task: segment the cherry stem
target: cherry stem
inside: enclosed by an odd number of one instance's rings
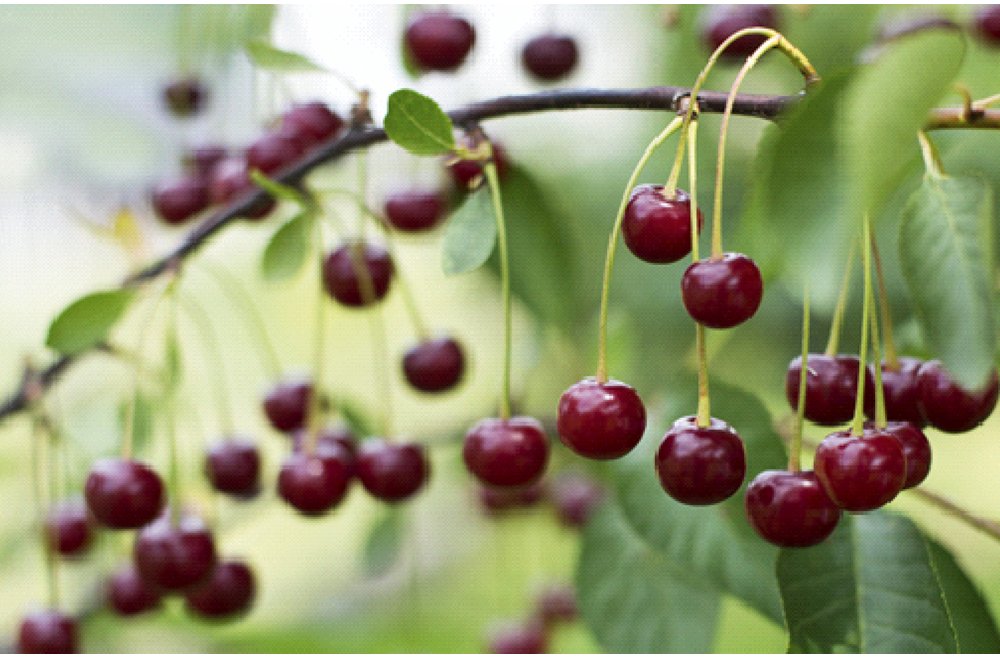
[[[642,171],[656,150],[675,132],[683,125],[682,117],[675,117],[648,145],[634,168],[626,185],[609,239],[605,262],[600,307],[599,320],[598,363],[596,378],[599,383],[606,382],[608,378],[607,357],[607,331],[610,285],[617,245],[625,212],[631,197],[631,193],[635,186]],[[695,200],[692,196],[692,208]]]
[[[698,401],[696,422],[699,428],[708,428],[711,424],[710,400],[705,339],[705,327],[700,323],[696,323],[696,348],[698,363]]]
[[[894,371],[899,369],[899,361],[894,339],[892,320],[888,292],[885,279],[882,261],[876,238],[873,232],[871,243],[871,249],[876,271],[878,288],[878,299],[881,316],[882,327],[884,332],[885,355],[885,361],[889,369]]]
[[[838,353],[841,328],[848,298],[851,278],[854,262],[856,245],[852,240],[842,278],[838,297],[831,322],[825,355],[834,356]]]
[[[360,215],[358,225],[359,229],[358,232],[359,238],[363,243],[365,236],[365,230],[366,226],[364,209],[367,204],[368,180],[368,176],[367,157],[368,153],[367,149],[362,149],[356,155],[357,192],[360,208]]]
[[[36,400],[32,405],[31,477],[39,535],[42,545],[43,560],[45,565],[48,603],[52,609],[58,608],[60,597],[58,582],[58,560],[47,534],[46,518],[47,512],[56,500],[53,482],[52,463],[53,455],[51,434],[47,433],[47,426],[40,402]],[[43,446],[45,451],[45,467],[49,480],[49,492],[47,501],[43,482],[43,463],[42,454]]]
[[[699,262],[699,243],[700,237],[698,223],[697,188],[697,153],[696,149],[697,133],[697,114],[690,123],[687,130],[687,138],[690,143],[688,150],[689,196],[690,201],[689,209],[692,263]]]
[[[863,241],[862,246],[864,289],[861,337],[859,355],[859,367],[855,411],[852,426],[852,434],[859,437],[863,435],[865,382],[867,367],[868,331],[871,313],[871,274],[870,223],[866,213],[863,223]]]
[[[875,418],[876,427],[880,429],[887,427],[887,418],[882,380],[882,359],[879,333],[878,314],[873,311],[870,315],[870,323],[872,354],[875,369],[874,378],[876,411]],[[866,296],[873,299],[869,304],[874,307],[873,291],[870,287],[866,292]]]
[[[500,406],[500,417],[505,420],[511,417],[511,381],[512,343],[512,312],[509,259],[506,228],[498,176],[493,156],[493,143],[486,142],[489,148],[489,158],[482,167],[490,191],[497,231],[497,239],[501,271],[501,287],[504,318],[504,357]]]
[[[810,328],[810,307],[809,290],[808,284],[804,287],[803,300],[801,360],[799,379],[799,388],[796,409],[795,425],[789,450],[788,471],[798,473],[801,469],[801,457],[803,429],[806,400],[806,385],[808,373],[809,338]]]
[[[307,430],[304,446],[305,454],[310,455],[315,451],[322,423],[321,414],[321,401],[323,396],[324,384],[326,297],[323,280],[324,250],[322,223],[313,217],[313,249],[315,253],[318,293],[315,304],[314,346],[312,379],[313,383],[307,413]]]
[[[940,179],[946,177],[938,150],[925,131],[921,130],[917,134],[925,167],[926,175],[936,179]]]
[[[213,387],[225,436],[233,436],[235,429],[235,419],[228,386],[225,375],[226,371],[225,362],[219,341],[205,310],[197,301],[190,297],[180,297],[181,305],[185,313],[194,323],[204,343],[208,347],[209,360],[206,364],[207,370],[211,371],[210,378],[213,382]]]
[[[169,484],[171,523],[175,528],[179,525],[181,514],[181,484],[178,445],[176,426],[176,399],[179,382],[172,381],[166,393],[165,421],[169,455],[169,467],[168,480]],[[167,291],[170,297],[165,335],[167,350],[176,345],[178,340],[177,325],[177,312],[178,304],[175,284],[177,280],[173,279],[168,287]]]
[[[690,195],[689,216],[691,227],[691,241],[692,263],[699,260],[698,250],[699,236],[697,217],[698,210],[697,203],[697,114],[695,113],[686,130],[687,138],[690,143],[688,150],[688,162]],[[696,421],[698,427],[704,428],[711,426],[710,395],[705,331],[705,327],[701,323],[696,323],[696,349],[698,368],[698,401]]]

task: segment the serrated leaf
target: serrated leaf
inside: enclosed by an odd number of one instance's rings
[[[955,629],[926,540],[914,524],[904,517],[882,512],[875,512],[864,515],[845,516],[832,537],[811,548],[781,550],[777,564],[782,600],[790,636],[789,652],[912,653],[953,653],[959,651]]]
[[[902,270],[925,337],[932,352],[940,357],[946,368],[961,385],[972,390],[981,389],[993,371],[997,339],[995,324],[992,278],[995,266],[992,250],[993,240],[991,227],[993,219],[992,191],[982,182],[974,179],[926,177],[904,210],[900,231],[900,257]]]
[[[46,339],[46,346],[63,354],[69,355],[84,351],[107,339],[107,335],[125,312],[134,298],[134,292],[130,290],[111,290],[88,294],[76,300],[62,310],[49,326]]]
[[[988,605],[980,592],[973,584],[949,551],[936,541],[926,538],[933,566],[941,586],[957,637],[959,650],[964,653],[993,654],[1000,652],[1000,633],[992,616]]]
[[[716,590],[673,563],[663,554],[650,547],[630,528],[613,500],[606,500],[592,516],[583,532],[576,574],[576,588],[582,617],[604,650],[615,653],[704,653],[711,650],[717,624],[720,598]]]
[[[469,195],[459,208],[448,219],[444,233],[442,248],[442,267],[445,275],[454,275],[474,270],[486,262],[495,247],[497,235],[496,221],[489,191],[486,186]]]
[[[250,171],[250,178],[255,184],[276,198],[292,202],[304,207],[309,203],[302,191],[275,180],[268,177],[258,170],[254,169]]]
[[[392,141],[412,153],[419,155],[440,155],[446,153],[455,147],[453,128],[451,120],[434,100],[410,89],[401,89],[392,93],[388,100],[388,110],[383,123],[386,132]]]
[[[270,281],[276,281],[288,279],[300,272],[310,253],[312,227],[314,220],[312,214],[304,212],[293,217],[275,231],[264,250],[261,261],[261,271],[264,278]]]
[[[302,54],[277,48],[263,39],[250,39],[245,44],[245,50],[251,61],[258,68],[285,73],[310,72],[325,72],[326,69]]]
[[[388,571],[398,560],[403,545],[404,531],[404,521],[401,509],[397,508],[388,508],[380,518],[370,528],[364,547],[362,557],[364,573],[369,576],[379,576]]]

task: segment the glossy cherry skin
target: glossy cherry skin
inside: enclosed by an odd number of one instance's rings
[[[199,518],[183,514],[175,526],[169,511],[137,534],[133,552],[134,561],[139,574],[149,584],[164,591],[182,591],[207,579],[216,565],[216,555],[213,535]]]
[[[651,263],[674,263],[691,252],[690,196],[685,191],[677,189],[672,200],[664,195],[662,186],[646,184],[633,189],[622,223],[622,234],[627,247],[636,257]],[[703,215],[699,208],[697,212],[697,220],[699,231],[703,223]]]
[[[507,419],[493,418],[482,419],[466,433],[463,455],[465,463],[470,472],[484,484],[499,487],[520,487],[536,482],[543,474],[548,461],[549,445],[543,426],[533,417],[518,416]]]
[[[405,45],[416,66],[424,71],[453,71],[463,63],[475,44],[475,31],[471,23],[459,16],[443,11],[418,13],[410,22],[404,36]]]
[[[444,197],[436,190],[425,190],[414,189],[394,193],[387,197],[384,206],[384,211],[387,221],[396,229],[406,232],[417,232],[426,231],[436,226],[444,217],[447,207],[447,203]]]
[[[536,78],[543,81],[556,81],[566,76],[576,67],[579,57],[578,48],[575,39],[571,36],[551,33],[547,33],[535,37],[528,41],[522,49],[521,58],[522,64],[529,73]]]
[[[935,360],[924,364],[918,371],[918,392],[920,409],[928,423],[940,430],[951,433],[960,433],[974,429],[989,417],[996,405],[998,397],[998,377],[995,369],[984,388],[974,392],[965,390],[955,383],[939,361]]]
[[[192,148],[184,157],[184,164],[187,170],[193,174],[203,179],[207,183],[213,170],[220,162],[226,158],[228,153],[226,147],[219,145],[209,144]]]
[[[254,497],[259,491],[260,461],[259,452],[255,444],[247,439],[232,437],[214,443],[207,451],[205,467],[206,474],[214,489],[219,492],[243,498]]]
[[[430,467],[424,447],[414,443],[389,443],[380,439],[369,439],[362,443],[357,452],[357,474],[365,489],[376,499],[392,503],[405,500],[417,493],[424,485],[429,477]]]
[[[910,357],[899,357],[898,369],[891,369],[885,361],[882,365],[882,381],[886,413],[888,420],[899,421],[906,421],[919,427],[924,427],[927,423],[920,408],[917,373],[923,364],[921,360]],[[865,396],[865,413],[870,418],[875,418],[875,396]],[[873,375],[870,390],[874,392],[874,380]],[[868,370],[873,372],[873,366]]]
[[[251,608],[256,595],[256,580],[253,572],[249,565],[239,560],[226,560],[218,564],[206,582],[188,591],[185,595],[186,608],[192,613],[202,618],[215,619],[228,619],[241,616]]]
[[[291,432],[302,428],[305,423],[313,390],[311,381],[307,379],[293,378],[278,383],[267,393],[263,402],[263,408],[268,419],[274,428],[282,432]]]
[[[183,177],[158,184],[152,193],[151,199],[153,208],[157,216],[168,224],[182,224],[207,208],[210,202],[209,189],[203,177],[195,175]]]
[[[280,470],[278,480],[278,493],[284,501],[304,515],[313,516],[322,514],[338,505],[346,495],[354,473],[353,458],[343,447],[331,442],[317,442],[315,448],[311,453],[304,449],[294,452],[285,459]]]
[[[775,8],[770,5],[715,5],[708,10],[703,30],[703,39],[710,51],[714,51],[731,35],[742,29],[753,27],[767,27],[778,30],[778,17]],[[749,56],[769,38],[763,35],[747,35],[733,42],[723,53],[723,58],[731,60],[743,59]]]
[[[543,625],[550,626],[561,623],[570,623],[578,617],[578,609],[575,591],[571,585],[559,584],[546,587],[539,595],[536,602],[537,617],[542,621]]]
[[[827,436],[817,448],[814,459],[814,471],[830,498],[842,509],[853,512],[862,512],[877,509],[894,499],[904,485],[906,477],[906,458],[902,446],[892,433],[867,427],[860,437],[852,434],[850,430],[838,431]]]
[[[52,610],[44,610],[29,614],[22,619],[18,635],[17,652],[24,654],[69,654],[78,652],[78,634],[76,620],[60,612]]]
[[[320,430],[316,440],[317,446],[324,445],[334,446],[342,452],[341,456],[348,466],[351,477],[355,476],[356,465],[357,439],[349,429],[343,426],[332,426]],[[304,450],[308,431],[303,428],[291,434],[293,450],[297,452]]]
[[[228,205],[257,188],[250,177],[249,171],[246,160],[241,157],[227,157],[220,161],[213,169],[209,179],[209,187],[210,197],[213,204]],[[255,204],[243,215],[248,219],[256,220],[266,218],[276,206],[276,202],[272,197],[267,197],[262,201]]]
[[[462,190],[467,190],[480,184],[484,175],[482,166],[477,160],[466,160],[462,159],[450,164],[448,168],[455,185]],[[493,160],[499,181],[505,179],[510,167],[508,153],[502,145],[494,141],[492,145],[493,153]],[[475,147],[474,140],[467,136],[461,139],[461,144],[470,149]]]
[[[117,615],[128,616],[136,615],[159,608],[161,600],[160,591],[145,581],[134,566],[130,564],[115,572],[109,579],[106,585],[106,594],[109,606]]]
[[[906,461],[906,474],[902,490],[920,485],[929,473],[932,457],[932,450],[928,439],[920,428],[906,421],[889,421],[884,431],[893,435],[901,445]],[[865,424],[865,428],[875,428],[875,423],[870,421]]]
[[[533,654],[548,653],[548,640],[544,627],[536,621],[527,621],[510,624],[496,631],[490,638],[488,652],[494,654]]]
[[[976,11],[974,18],[974,26],[977,33],[984,42],[994,46],[1000,46],[1000,5],[984,5]]]
[[[166,106],[173,115],[179,118],[184,118],[192,116],[200,112],[207,101],[208,91],[204,85],[199,79],[192,77],[184,77],[168,83],[163,90],[163,98]]]
[[[626,455],[639,443],[645,430],[646,416],[644,405],[636,392],[632,387],[613,379],[599,384],[595,378],[587,378],[571,386],[561,395],[558,406],[557,427],[562,443],[579,455],[592,459],[615,459]]]
[[[746,489],[745,508],[747,518],[751,526],[762,538],[773,544],[783,547],[807,547],[823,542],[834,530],[841,517],[841,511],[831,499],[812,471],[792,472],[777,470],[761,472]]]
[[[763,295],[763,283],[761,274],[754,261],[744,255],[736,253],[725,253],[720,259],[711,258],[690,264],[682,277],[681,289],[684,306],[693,319],[707,327],[719,329],[734,327],[751,318],[757,311]]]
[[[303,145],[293,137],[279,132],[272,132],[259,137],[246,151],[247,167],[251,170],[256,169],[268,175],[287,167],[303,155],[304,151]]]
[[[465,370],[465,361],[464,352],[458,342],[448,336],[425,340],[407,351],[402,360],[403,373],[408,383],[419,391],[430,393],[444,392],[453,388],[461,381]]]
[[[309,148],[333,138],[339,134],[345,125],[341,117],[329,109],[327,105],[318,101],[314,101],[294,106],[282,116],[282,127],[299,136],[302,142]]]
[[[99,523],[112,529],[137,529],[153,521],[161,512],[165,504],[164,487],[161,478],[145,464],[131,460],[110,458],[99,460],[94,464],[85,484],[85,498],[90,512]]]
[[[679,419],[665,435],[655,456],[655,468],[662,487],[674,499],[689,505],[708,505],[723,501],[739,490],[745,476],[745,452],[742,440],[733,428],[723,421],[712,418],[709,426],[703,428],[698,426],[694,416]]]
[[[324,261],[323,274],[325,288],[332,298],[343,305],[354,308],[367,306],[378,302],[387,295],[394,273],[394,265],[387,250],[379,245],[354,242],[344,245],[331,252]],[[370,283],[370,290],[366,283]]]
[[[564,526],[572,528],[581,528],[586,525],[592,514],[604,498],[605,494],[603,487],[596,481],[585,475],[574,473],[564,473],[554,478],[549,488],[549,493],[558,519]]]
[[[84,502],[76,500],[70,500],[58,504],[51,509],[46,517],[45,526],[45,533],[46,541],[55,552],[64,557],[77,557],[84,553],[90,546],[93,534],[91,517]]]
[[[845,423],[853,418],[856,403],[858,375],[860,363],[856,356],[846,355],[829,356],[824,354],[810,353],[807,360],[805,418],[820,425],[835,425]],[[785,391],[787,401],[793,410],[797,409],[801,368],[801,357],[795,357],[789,365],[786,375]],[[866,371],[865,400],[874,397],[874,381],[869,367]]]
[[[540,481],[521,487],[500,487],[480,486],[478,492],[478,498],[483,511],[489,516],[498,516],[514,509],[532,507],[539,503],[546,496],[546,489]]]

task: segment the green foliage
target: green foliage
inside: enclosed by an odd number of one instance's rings
[[[958,564],[955,557],[941,544],[925,536],[932,563],[941,586],[958,642],[958,647],[962,653],[997,653],[1000,649],[1000,634],[989,608],[983,596]]]
[[[46,340],[46,346],[63,354],[70,355],[85,351],[106,340],[110,331],[125,313],[135,296],[133,290],[110,290],[88,294],[76,300],[62,310],[51,323],[48,329]]]
[[[489,190],[484,186],[467,196],[460,207],[448,218],[444,233],[442,248],[442,271],[447,275],[461,274],[475,269],[485,263],[494,249],[497,238],[496,220]]]
[[[134,404],[134,415],[132,420],[133,446],[134,451],[138,453],[148,446],[154,435],[155,427],[155,403],[151,398],[137,391],[134,396],[134,400],[130,397],[119,404],[118,411],[119,437],[124,432],[127,421],[128,415],[133,413],[131,408]]]
[[[313,224],[316,220],[311,212],[304,211],[291,218],[273,233],[264,250],[261,262],[261,271],[264,278],[270,281],[286,280],[298,274],[307,260],[310,252]]]
[[[327,70],[302,54],[276,48],[265,39],[256,38],[246,42],[245,50],[252,63],[259,68],[281,73],[322,72]]]
[[[403,545],[405,526],[405,521],[402,510],[397,507],[391,507],[386,509],[382,515],[376,519],[370,528],[364,546],[362,557],[363,568],[366,575],[375,576],[383,574],[389,570],[398,562]]]
[[[308,206],[309,202],[304,193],[297,189],[270,178],[265,175],[258,170],[255,169],[250,171],[250,177],[253,182],[267,192],[276,198],[292,202],[303,207]]]
[[[447,153],[455,147],[453,128],[451,120],[434,100],[410,89],[401,89],[392,93],[388,100],[388,110],[383,123],[384,128],[391,140],[408,151],[417,155],[439,155]]]

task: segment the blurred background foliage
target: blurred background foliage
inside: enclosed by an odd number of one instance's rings
[[[184,148],[209,141],[240,147],[291,102],[321,98],[346,115],[354,96],[335,76],[319,73],[280,75],[254,70],[241,47],[250,38],[269,38],[279,47],[299,52],[372,92],[373,116],[381,118],[389,92],[411,85],[449,109],[476,99],[541,89],[518,68],[517,52],[524,40],[550,26],[577,36],[583,60],[567,86],[616,87],[691,84],[709,54],[698,37],[703,6],[462,6],[477,28],[477,47],[458,74],[409,78],[397,49],[408,9],[402,6],[2,6],[0,128],[0,297],[6,304],[0,331],[0,388],[16,387],[26,358],[43,363],[42,337],[50,318],[75,296],[115,284],[139,259],[162,253],[183,235],[155,222],[145,197],[154,181],[177,171]],[[203,446],[221,431],[212,391],[214,364],[194,327],[181,326],[185,368],[180,417],[186,489],[218,526],[222,554],[244,556],[258,569],[259,601],[247,618],[221,627],[192,622],[178,606],[125,624],[100,611],[88,617],[82,641],[88,651],[480,651],[489,625],[525,615],[539,586],[573,580],[580,549],[579,534],[561,527],[545,505],[498,520],[483,516],[461,461],[460,440],[471,421],[495,413],[502,353],[499,288],[488,270],[452,279],[442,276],[437,235],[400,240],[401,266],[431,327],[457,335],[472,355],[472,369],[459,392],[434,400],[412,394],[393,370],[394,422],[400,433],[432,445],[431,488],[387,521],[387,509],[355,491],[336,511],[318,520],[302,519],[278,502],[272,487],[250,504],[212,499],[199,471]],[[595,367],[597,300],[608,231],[632,165],[666,120],[661,113],[595,110],[514,117],[485,123],[488,133],[506,146],[517,167],[505,190],[516,291],[514,394],[518,408],[552,425],[558,394]],[[777,419],[787,414],[783,385],[786,366],[798,349],[802,272],[811,271],[817,291],[836,291],[842,264],[830,257],[818,229],[786,242],[769,229],[753,192],[763,184],[756,156],[767,122],[736,117],[730,134],[724,208],[727,248],[753,254],[768,277],[765,301],[753,321],[735,330],[710,333],[711,375],[725,397],[725,382],[751,391]],[[182,286],[208,310],[224,343],[225,371],[240,431],[259,440],[271,484],[287,442],[268,428],[259,405],[268,378],[243,315],[203,268],[222,265],[250,289],[287,371],[309,369],[316,281],[310,272],[289,283],[268,285],[259,277],[258,257],[278,220],[230,227],[192,259]],[[621,251],[612,287],[611,371],[643,393],[656,426],[696,385],[690,368],[694,331],[680,303],[678,282],[685,264],[652,267]],[[0,425],[0,497],[11,504],[0,518],[0,638],[9,638],[21,614],[43,600],[45,588],[30,496],[30,433],[23,416]],[[132,366],[98,354],[87,358],[62,379],[49,398],[70,446],[67,491],[78,491],[91,460],[119,446],[121,406],[132,390]],[[882,28],[897,19],[936,13],[965,24],[968,6],[782,6],[783,30],[827,78],[854,64]],[[1000,459],[995,420],[960,438],[931,433],[936,463],[926,484],[983,515],[1000,516],[1000,502],[989,493]],[[367,315],[332,309],[327,387],[369,417],[380,409]],[[996,612],[1000,604],[1000,545],[904,494],[893,505],[954,551]],[[895,256],[899,211],[921,176],[915,141],[899,190],[886,204],[879,230],[902,353],[924,354]],[[720,599],[719,624],[703,631],[711,648],[725,652],[784,651],[787,641],[780,625],[727,594]],[[369,204],[377,208],[388,190],[444,182],[441,164],[383,144],[371,150]],[[948,171],[977,173],[1000,192],[1000,134],[994,131],[935,133]],[[102,577],[129,553],[128,537],[105,533],[93,555],[62,570],[68,610],[90,608]],[[160,107],[160,87],[181,70],[195,70],[211,84],[212,100],[205,116],[178,124]],[[977,97],[997,93],[999,55],[969,38],[959,79]],[[802,79],[782,58],[771,54],[749,78],[744,92],[796,93]],[[705,115],[699,140],[701,199],[711,191],[719,118]],[[384,306],[394,360],[414,338],[398,294]],[[581,622],[559,631],[553,651],[594,652],[601,647]],[[355,164],[349,157],[314,174],[317,186],[353,187]],[[822,349],[832,310],[832,295],[819,293],[814,308],[813,349]],[[116,343],[134,348],[146,309],[135,308],[115,335]],[[132,254],[105,237],[117,216],[139,236]],[[166,464],[159,426],[153,422],[141,454],[157,466]],[[642,180],[665,181],[674,150],[669,145],[655,156]],[[861,308],[854,294],[841,345],[856,346]],[[551,474],[570,466],[587,469],[556,443]],[[736,68],[720,66],[705,87],[727,90]],[[810,227],[836,221],[832,213],[800,220]],[[366,558],[382,563],[379,574],[366,573]],[[330,203],[343,217],[354,218],[351,206]],[[642,445],[658,441],[653,427]]]

